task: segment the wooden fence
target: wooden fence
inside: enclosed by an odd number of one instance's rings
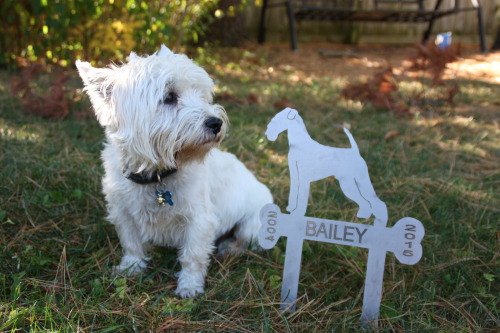
[[[298,26],[298,32],[299,40],[304,41],[356,42],[410,43],[420,41],[423,32],[428,24],[401,23],[339,22],[301,22]],[[477,28],[477,17],[475,11],[469,11],[447,16],[437,20],[433,28],[433,34],[451,31],[455,40],[467,43],[479,43]],[[284,8],[280,7],[269,10],[266,17],[267,27],[267,41],[281,41],[285,42],[289,40],[287,16]],[[500,0],[480,0],[483,8],[483,16],[488,45],[490,45],[496,31],[496,27],[500,20],[499,15]],[[253,40],[257,34],[257,28],[260,16],[261,6],[253,6],[246,9],[244,15]],[[368,8],[373,8],[373,0],[359,0],[359,7]],[[443,0],[443,8],[453,5],[455,0]],[[436,0],[427,0],[426,5],[434,6]],[[464,4],[469,5],[469,0],[459,0]]]

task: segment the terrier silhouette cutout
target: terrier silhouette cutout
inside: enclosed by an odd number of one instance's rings
[[[359,206],[357,217],[362,218],[369,218],[372,214],[375,215],[375,224],[385,226],[387,222],[387,209],[385,203],[378,198],[370,180],[366,163],[361,156],[357,145],[351,133],[344,127],[344,131],[350,140],[351,148],[336,148],[323,145],[313,140],[308,133],[302,119],[296,110],[290,108],[286,108],[275,116],[268,125],[266,135],[269,140],[275,141],[281,132],[288,131],[289,149],[288,159],[290,175],[290,188],[289,201],[286,210],[292,214],[305,215],[309,196],[310,183],[332,176],[336,177],[344,194]]]
[[[295,109],[286,108],[275,116],[268,125],[266,135],[270,141],[275,141],[280,133],[286,130],[290,147],[288,156],[290,176],[290,191],[288,205],[286,209],[291,214],[283,214],[277,205],[269,204],[262,208],[260,218],[262,224],[259,233],[259,244],[265,249],[273,248],[281,235],[287,237],[287,241],[281,298],[281,311],[295,310],[299,279],[303,240],[311,240],[359,247],[369,249],[361,319],[362,325],[376,327],[380,308],[386,252],[393,252],[401,263],[412,265],[417,263],[422,255],[421,241],[426,233],[420,221],[410,217],[406,217],[400,220],[391,228],[386,227],[388,216],[386,204],[378,198],[371,183],[366,163],[360,154],[356,143],[350,132],[344,128],[352,148],[339,148],[329,147],[318,143],[309,136],[303,121]],[[344,194],[359,206],[357,216],[362,219],[375,215],[374,226],[349,222],[321,219],[305,216],[311,183],[331,176],[336,177]]]

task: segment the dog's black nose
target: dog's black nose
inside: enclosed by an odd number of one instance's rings
[[[212,130],[212,131],[215,135],[219,133],[221,129],[223,122],[221,119],[213,117],[209,118],[205,121],[205,126],[210,129]]]

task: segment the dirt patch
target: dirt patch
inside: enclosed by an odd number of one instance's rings
[[[269,66],[279,66],[285,64],[306,75],[319,76],[331,75],[338,77],[344,77],[350,81],[372,75],[382,67],[392,66],[396,74],[403,73],[410,64],[410,60],[417,55],[416,45],[402,46],[370,45],[349,46],[338,44],[321,43],[309,44],[301,44],[298,52],[291,52],[287,43],[280,44],[268,44],[261,46],[257,45],[250,47],[251,51],[266,58]],[[489,83],[500,84],[500,52],[485,54],[478,54],[476,45],[462,46],[461,56],[457,62],[451,63],[443,78],[458,78],[483,81]]]

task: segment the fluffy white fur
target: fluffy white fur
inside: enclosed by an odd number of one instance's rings
[[[202,293],[210,255],[218,238],[234,229],[235,242],[244,246],[256,238],[260,226],[259,213],[262,206],[273,201],[268,188],[260,183],[234,155],[213,148],[222,140],[227,129],[228,119],[222,107],[212,104],[213,82],[205,71],[183,55],[175,54],[163,45],[160,51],[150,56],[141,57],[131,53],[128,62],[120,66],[113,65],[106,68],[94,68],[88,62],[76,61],[79,73],[83,80],[98,120],[105,129],[107,142],[102,155],[105,170],[103,189],[107,202],[108,220],[115,225],[124,253],[121,263],[115,268],[119,271],[130,274],[138,273],[147,267],[147,252],[151,245],[166,245],[178,248],[178,259],[181,264],[176,293],[183,298]],[[156,170],[175,169],[179,171],[162,180],[162,184],[139,185],[123,176],[132,173],[153,174]],[[159,206],[154,192],[158,188],[172,192],[174,205]],[[214,131],[207,123],[207,119],[219,119],[223,122],[219,131]]]

